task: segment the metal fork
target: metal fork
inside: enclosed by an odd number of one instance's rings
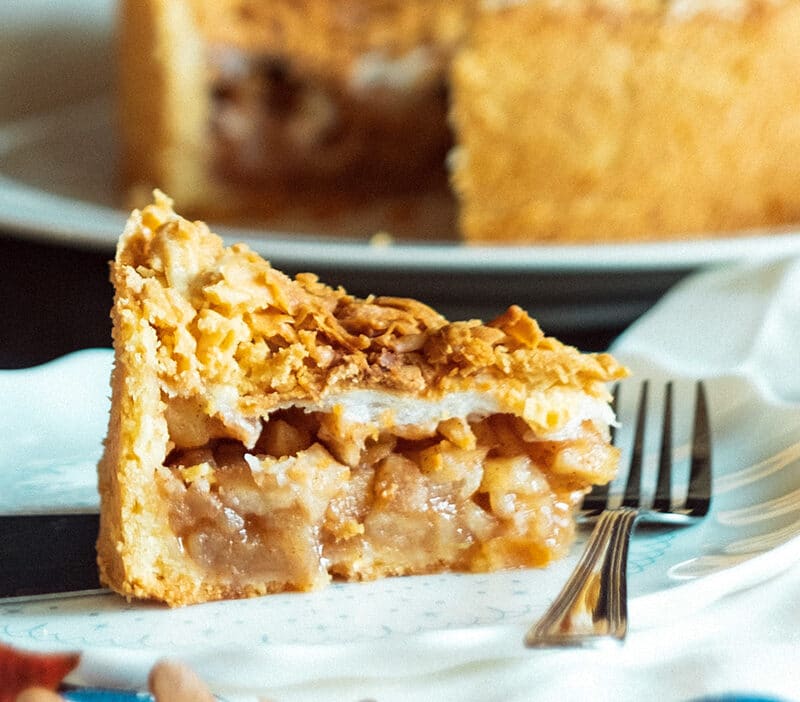
[[[529,629],[524,640],[526,647],[572,647],[595,646],[610,642],[623,644],[627,631],[627,584],[626,575],[629,540],[635,524],[639,521],[672,525],[693,524],[707,515],[711,502],[711,440],[705,388],[702,382],[696,383],[688,488],[682,496],[673,490],[673,383],[665,385],[657,481],[654,494],[648,496],[643,489],[643,465],[645,457],[646,425],[653,426],[648,420],[648,381],[643,381],[639,394],[628,475],[622,499],[606,486],[598,487],[586,496],[583,505],[586,516],[597,518],[596,524],[578,564],[559,595],[542,618]],[[620,385],[614,388],[614,406],[619,407]]]

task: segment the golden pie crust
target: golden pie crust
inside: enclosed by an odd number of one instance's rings
[[[614,477],[618,455],[607,439],[612,413],[606,384],[627,374],[609,354],[583,354],[546,336],[524,311],[514,306],[492,322],[448,321],[420,301],[390,297],[356,298],[305,273],[290,279],[244,245],[227,246],[201,222],[189,222],[174,213],[170,199],[156,191],[155,203],[131,214],[112,263],[114,362],[109,430],[99,468],[101,511],[98,558],[102,582],[126,596],[160,600],[174,606],[219,599],[323,587],[333,577],[356,580],[448,570],[479,571],[544,565],[567,552],[574,535],[574,509],[587,489]]]

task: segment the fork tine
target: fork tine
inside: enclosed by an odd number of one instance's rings
[[[692,450],[689,486],[686,505],[691,516],[705,516],[709,510],[712,490],[710,428],[705,387],[702,381],[698,381],[696,388],[695,414],[692,441]]]
[[[648,381],[644,380],[641,385],[636,420],[633,447],[629,470],[622,506],[637,507],[641,505],[641,478],[644,449],[645,425],[647,413]]]
[[[610,482],[602,485],[594,485],[589,493],[584,496],[582,506],[583,510],[591,513],[595,512],[599,512],[607,508],[610,497]]]
[[[612,411],[616,415],[619,409],[620,383],[615,383],[612,389],[610,406]],[[618,428],[616,424],[612,424],[610,427],[610,442],[615,445],[617,440]]]
[[[656,491],[653,504],[653,509],[659,511],[670,511],[672,504],[671,494],[672,478],[672,444],[673,440],[672,421],[672,401],[673,383],[670,381],[665,384],[662,435],[660,450]]]

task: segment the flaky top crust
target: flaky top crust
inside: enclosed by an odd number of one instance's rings
[[[293,0],[273,0],[268,3],[258,0],[189,0],[188,4],[198,30],[206,41],[268,55],[285,55],[318,68],[346,66],[362,54],[375,51],[392,56],[400,56],[420,46],[447,53],[455,46],[462,36],[477,0],[407,0],[387,2],[383,0],[349,0],[345,3],[326,0],[307,0],[301,4]]]
[[[156,336],[157,371],[162,391],[169,397],[203,398],[209,416],[227,416],[264,417],[276,409],[300,402],[308,404],[356,389],[373,389],[435,400],[453,391],[487,392],[495,396],[502,410],[525,414],[525,404],[532,395],[554,389],[575,390],[597,398],[607,399],[606,382],[625,376],[626,370],[609,354],[583,354],[543,334],[536,322],[515,305],[489,324],[473,321],[450,322],[428,306],[412,299],[371,296],[363,300],[324,284],[307,272],[291,280],[243,244],[228,247],[202,222],[188,222],[173,211],[170,199],[156,191],[154,204],[131,214],[111,268],[115,291],[115,329],[145,327]],[[126,338],[116,338],[117,352],[125,354]]]
[[[536,11],[540,10],[559,13],[564,16],[588,16],[597,19],[604,18],[608,20],[645,19],[657,18],[665,22],[677,22],[703,17],[713,21],[740,21],[749,17],[756,18],[761,14],[773,8],[789,4],[792,0],[483,0],[478,5],[481,10],[489,13],[506,10],[514,11],[515,8],[525,8]]]

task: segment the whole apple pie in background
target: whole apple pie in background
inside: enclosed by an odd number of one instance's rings
[[[420,301],[383,297],[357,299],[304,273],[291,280],[242,244],[228,247],[201,222],[189,222],[174,213],[170,199],[158,192],[153,204],[131,214],[112,265],[115,362],[109,430],[98,472],[102,514],[97,555],[103,582],[126,596],[162,600],[173,606],[219,599],[324,587],[332,577],[355,580],[450,570],[481,571],[543,565],[566,554],[574,536],[574,509],[590,486],[614,477],[619,454],[609,443],[609,426],[614,420],[606,384],[627,373],[609,354],[583,354],[545,335],[523,310],[513,306],[493,322],[448,321]]]
[[[475,244],[555,244],[694,239],[794,226],[800,219],[800,189],[795,165],[800,157],[800,83],[789,78],[800,71],[800,4],[790,0],[351,0],[119,0],[120,177],[134,204],[146,203],[154,186],[169,192],[190,216],[241,219],[245,211],[273,230],[369,236],[380,228],[402,238],[458,239]]]

